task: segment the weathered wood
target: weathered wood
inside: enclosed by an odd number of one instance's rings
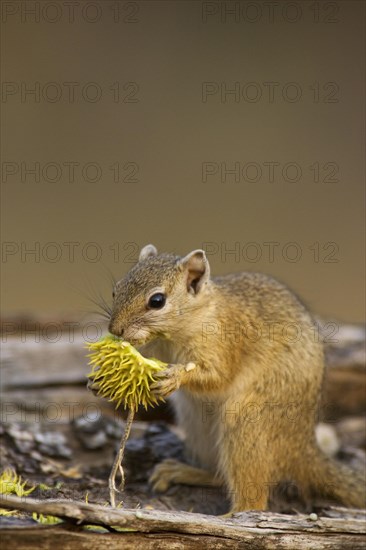
[[[324,515],[314,520],[304,514],[292,515],[275,514],[266,512],[249,512],[238,514],[231,518],[226,518],[181,512],[166,512],[142,509],[132,510],[120,509],[64,500],[54,501],[39,501],[34,499],[0,496],[0,506],[9,508],[55,516],[74,522],[79,526],[83,523],[113,527],[121,527],[127,530],[126,542],[134,544],[143,540],[142,534],[154,533],[155,547],[166,548],[166,536],[178,536],[179,548],[183,548],[183,541],[187,540],[193,549],[198,547],[194,538],[198,536],[201,543],[211,541],[208,548],[274,548],[287,549],[292,548],[305,549],[364,548],[366,512],[359,510],[334,509],[330,511],[330,517]],[[23,540],[22,544],[28,544],[32,537],[33,530],[28,527],[17,532],[17,548],[29,548],[30,546],[19,546],[18,539]],[[45,531],[43,527],[38,528],[39,542],[46,535],[45,542],[53,533],[60,532],[61,526],[56,526]],[[13,531],[12,526],[4,528],[3,533],[11,540],[9,533]],[[57,540],[53,536],[51,545],[57,549]],[[67,548],[63,536],[60,540],[63,549]],[[98,540],[112,536],[117,535],[98,535]],[[39,549],[48,546],[36,544]],[[118,537],[125,537],[125,533],[119,533]],[[135,533],[131,539],[131,529]]]
[[[24,338],[22,336],[9,338],[2,344],[2,385],[5,390],[44,386],[65,385],[85,383],[85,377],[88,371],[86,356],[87,352],[86,343],[80,334],[71,336],[61,335],[56,342],[39,340],[37,336]]]
[[[366,406],[366,362],[365,327],[361,325],[344,325],[337,323],[331,323],[321,322],[321,326],[325,328],[325,355],[327,367],[322,395],[322,418],[328,421],[334,421],[346,415],[354,415],[365,414]],[[334,332],[333,336],[329,338],[330,331]]]
[[[139,548],[146,550],[168,549],[173,550],[201,550],[205,548],[214,550],[237,549],[248,548],[247,544],[243,542],[200,535],[176,535],[168,533],[154,534],[140,533],[110,534],[106,535],[84,531],[79,531],[61,526],[47,528],[39,528],[7,529],[1,532],[1,540],[4,548],[8,550],[49,550],[49,548],[67,550],[100,550],[100,548],[107,550],[135,550]],[[347,543],[342,547],[350,548]]]
[[[101,399],[86,390],[88,368],[87,353],[84,340],[80,334],[61,335],[57,342],[37,341],[37,336],[25,338],[21,336],[8,338],[2,345],[1,370],[0,410],[2,420],[6,422],[20,421],[25,422],[60,422],[69,421],[88,411],[94,410],[101,414],[113,414],[114,409],[107,400]]]

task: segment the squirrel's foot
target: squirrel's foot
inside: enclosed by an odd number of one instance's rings
[[[187,485],[197,486],[201,485],[206,486],[220,486],[221,482],[215,478],[213,474],[205,470],[191,466],[173,459],[167,459],[156,466],[148,482],[152,485],[153,490],[159,492],[163,492],[167,490],[170,485],[179,483]]]
[[[152,474],[149,479],[149,483],[151,484],[154,491],[158,492],[162,492],[166,491],[179,475],[181,463],[173,459],[167,459],[156,466]]]

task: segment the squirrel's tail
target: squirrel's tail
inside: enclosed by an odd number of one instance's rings
[[[325,455],[319,449],[314,449],[314,453],[308,464],[308,480],[312,490],[321,495],[331,498],[348,507],[361,508],[366,508],[366,478],[364,473],[355,470]]]

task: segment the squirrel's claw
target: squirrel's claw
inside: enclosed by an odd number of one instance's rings
[[[157,379],[151,386],[151,390],[154,395],[158,398],[163,398],[169,395],[179,388],[181,383],[181,367],[177,365],[168,365],[168,367],[162,371],[156,374]]]

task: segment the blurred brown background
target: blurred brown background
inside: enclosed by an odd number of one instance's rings
[[[3,310],[7,316],[23,312],[40,315],[80,314],[90,307],[82,293],[96,288],[109,297],[108,269],[118,278],[128,270],[140,247],[151,241],[161,250],[184,254],[199,246],[207,249],[214,274],[249,269],[268,272],[288,283],[316,313],[351,322],[363,321],[364,305],[364,100],[365,96],[364,73],[365,3],[357,1],[319,2],[243,2],[157,1],[123,1],[76,2],[2,2],[2,230]]]

